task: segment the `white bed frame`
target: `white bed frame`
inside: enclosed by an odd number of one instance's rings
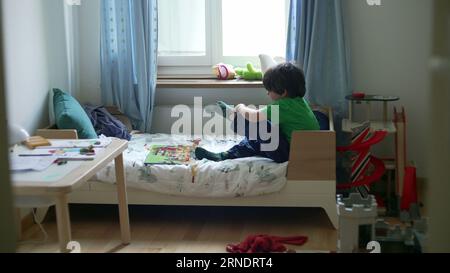
[[[165,205],[188,206],[235,206],[252,207],[316,207],[323,208],[327,214],[334,228],[338,229],[338,220],[336,202],[336,135],[334,129],[333,119],[330,118],[330,131],[299,131],[293,133],[287,177],[287,186],[277,193],[254,197],[230,198],[193,198],[174,196],[128,188],[128,204],[133,205]],[[75,204],[117,204],[116,186],[96,181],[90,181],[69,196],[69,202]],[[50,138],[76,138],[76,131],[70,130],[46,130],[38,130],[37,134]],[[332,117],[331,109],[326,108],[327,113]]]

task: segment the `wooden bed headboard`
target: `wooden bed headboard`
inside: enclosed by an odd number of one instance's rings
[[[325,180],[336,180],[336,134],[334,128],[333,116],[331,108],[321,107],[321,111],[327,113],[330,121],[329,130],[327,131],[297,131],[293,133],[291,142],[289,163],[287,176],[288,180],[310,180],[314,181]]]

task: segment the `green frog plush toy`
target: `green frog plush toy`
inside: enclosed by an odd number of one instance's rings
[[[262,80],[263,76],[263,74],[261,70],[256,70],[253,65],[252,63],[247,63],[246,69],[242,68],[236,68],[235,70],[237,75],[241,78],[245,80],[252,81]]]

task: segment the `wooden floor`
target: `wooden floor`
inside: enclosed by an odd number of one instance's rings
[[[304,246],[286,246],[297,252],[327,252],[336,250],[337,233],[332,226],[323,210],[311,208],[240,208],[206,207],[130,206],[130,219],[132,243],[127,246],[121,246],[117,206],[95,205],[71,205],[70,209],[72,225],[72,239],[79,242],[81,246],[81,252],[93,253],[114,252],[126,253],[130,252],[161,253],[224,253],[226,244],[239,242],[252,234],[266,234],[282,236],[296,236],[301,235],[310,237],[308,241]],[[44,237],[36,224],[24,232],[22,240],[19,245],[18,252],[38,252],[51,253],[58,252],[58,244],[54,210],[51,209],[43,225],[50,236],[45,244],[29,242],[39,240]]]

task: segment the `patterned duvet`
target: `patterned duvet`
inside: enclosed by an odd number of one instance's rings
[[[272,193],[279,191],[286,185],[286,179],[287,163],[278,164],[268,159],[257,157],[214,162],[206,160],[198,161],[193,160],[187,165],[155,165],[147,166],[143,164],[151,145],[191,145],[194,138],[162,134],[140,134],[132,137],[127,150],[124,154],[124,162],[128,187],[173,195],[197,197],[235,197],[254,196]],[[199,146],[215,152],[226,151],[242,139],[228,138],[230,139],[202,138]],[[115,177],[114,164],[112,163],[97,174],[97,181],[108,183],[115,183]]]

